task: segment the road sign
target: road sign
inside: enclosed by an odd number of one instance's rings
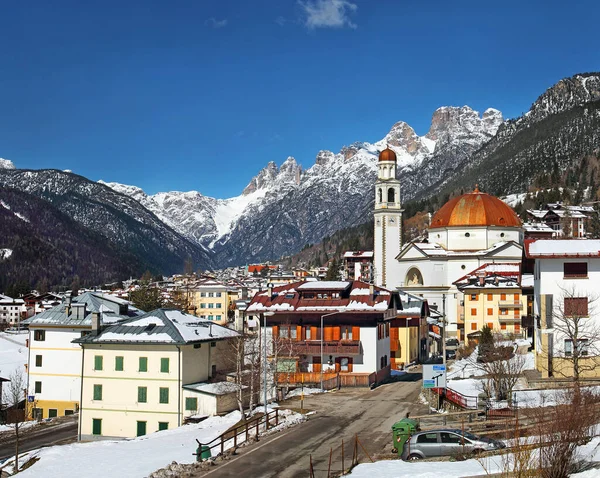
[[[35,396],[33,395],[29,395],[28,398],[28,402],[30,402],[31,403],[35,401]]]
[[[423,378],[423,388],[446,388],[446,366],[442,364],[425,364],[422,366]]]

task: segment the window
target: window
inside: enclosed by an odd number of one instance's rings
[[[123,371],[123,367],[124,359],[122,356],[118,356],[116,357],[115,358],[115,371]]]
[[[103,357],[98,355],[97,354],[94,358],[94,370],[101,371],[103,368]]]
[[[437,433],[426,433],[419,435],[417,438],[417,443],[437,443]]]
[[[214,297],[214,292],[209,292],[208,295],[208,297]]]
[[[500,315],[508,315],[508,309],[501,309],[500,311]]]
[[[460,444],[462,443],[464,439],[460,437],[460,436],[453,433],[445,432],[441,432],[440,434],[441,442],[444,443]]]
[[[138,400],[137,398],[138,403],[147,403],[147,387],[140,386],[139,388],[138,386]]]
[[[158,422],[158,431],[167,430],[168,428],[168,422]]]
[[[169,402],[169,388],[165,387],[161,387],[159,390],[159,403],[164,404],[168,404]]]
[[[36,367],[42,367],[42,355],[36,355],[35,359],[35,363]]]
[[[520,333],[521,329],[521,325],[519,324],[515,324],[514,327],[514,332],[516,333]]]
[[[208,320],[214,320],[214,315],[208,315]]]
[[[478,299],[478,294],[470,294],[470,300],[473,301],[477,301]]]
[[[40,381],[36,381],[34,385],[34,387],[35,393],[42,393],[42,382]]]
[[[222,315],[217,315],[216,314],[215,319],[218,321],[222,320]]]
[[[201,309],[205,309],[206,308],[206,304],[205,303],[201,303],[200,306]]]
[[[140,357],[139,360],[139,372],[147,372],[147,357]]]
[[[213,309],[214,307],[214,303],[208,303],[208,307],[209,309]]]
[[[206,293],[205,292],[201,292],[200,295],[202,297],[206,297]]]
[[[147,422],[145,421],[137,421],[137,436],[142,436],[146,434],[146,426]]]
[[[66,409],[65,412],[65,416],[70,416],[74,414],[74,410],[70,409]]]
[[[161,373],[169,373],[169,358],[161,358],[161,367],[160,369]]]
[[[493,299],[493,294],[488,293],[487,295],[487,299],[488,301],[492,301]]]
[[[222,307],[222,303],[215,303],[215,308],[220,308]]]
[[[571,356],[573,353],[573,341],[569,339],[565,339],[567,340],[564,340],[564,352],[565,356]]]
[[[198,406],[197,403],[197,398],[193,397],[186,397],[185,402],[185,407],[186,411],[197,411]]]
[[[465,237],[470,237],[470,233],[468,231],[466,234],[465,232]]]
[[[212,342],[211,343],[211,347],[216,347],[216,345],[217,345],[215,341],[214,341]]]
[[[571,297],[564,299],[564,315],[568,317],[588,317],[588,297]]]
[[[471,308],[471,315],[473,316],[477,315],[477,309],[475,308]]]
[[[58,410],[56,409],[49,409],[48,412],[48,418],[54,418],[58,416]]]
[[[95,435],[101,435],[102,433],[102,420],[100,419],[92,419],[92,434]]]
[[[500,299],[501,301],[505,301],[506,299],[506,293],[502,293]]]
[[[507,327],[505,322],[501,322],[500,325],[500,329],[502,330],[506,330]]]
[[[568,279],[579,278],[588,278],[588,264],[585,262],[574,262],[570,263],[563,263],[564,278]]]
[[[472,322],[471,325],[471,331],[476,331],[477,329],[477,324],[474,322]]]
[[[222,293],[220,292],[216,292],[215,295],[215,297],[221,297],[222,295]]]
[[[353,340],[352,331],[352,326],[342,326],[341,329],[341,336],[342,340]]]
[[[341,357],[343,358],[340,358],[340,370],[345,372],[349,371],[349,359],[345,357]]]
[[[580,339],[576,341],[578,348],[579,356],[584,355],[588,355],[589,351],[589,344],[587,339]],[[573,356],[573,340],[569,339],[564,339],[564,352],[565,356]]]
[[[310,326],[306,326],[305,329],[305,339],[307,340],[311,340],[311,330]]]
[[[94,384],[93,387],[93,400],[96,400],[101,401],[102,399],[102,385],[100,384]]]
[[[34,341],[45,341],[45,331],[43,330],[36,330],[34,333]]]
[[[520,294],[516,293],[514,295],[514,299],[515,303],[519,302],[520,300]]]
[[[487,323],[488,328],[489,328],[493,330],[494,327],[493,326],[494,324],[490,322]]]
[[[488,308],[487,311],[487,315],[489,316],[493,315],[493,308]]]

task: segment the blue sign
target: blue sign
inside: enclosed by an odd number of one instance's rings
[[[423,380],[423,388],[435,388],[435,380]]]
[[[35,396],[33,396],[29,395],[28,398],[28,402],[34,402],[35,398]]]
[[[433,371],[438,372],[445,372],[446,370],[446,366],[444,365],[433,365]]]

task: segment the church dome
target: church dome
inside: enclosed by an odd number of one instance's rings
[[[449,201],[433,216],[430,227],[433,229],[443,227],[488,226],[511,227],[521,227],[522,222],[512,208],[498,198],[482,192],[476,187],[474,191],[454,198]]]
[[[388,147],[379,153],[379,161],[391,161],[396,162],[397,160],[396,153],[391,149]]]

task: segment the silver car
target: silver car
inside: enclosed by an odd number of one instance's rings
[[[489,438],[477,436],[459,429],[441,429],[420,432],[413,434],[406,443],[403,451],[402,458],[406,460],[416,460],[427,458],[442,456],[455,456],[469,454],[478,454],[487,451],[497,450],[505,447],[504,443]]]

